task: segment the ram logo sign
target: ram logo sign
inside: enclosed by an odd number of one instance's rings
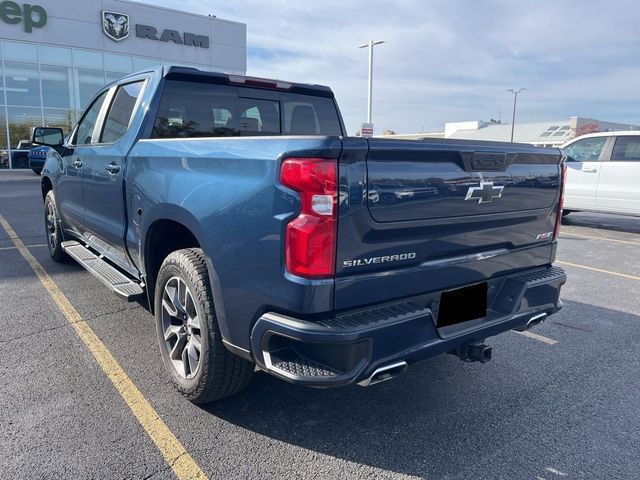
[[[118,42],[125,39],[129,36],[129,16],[126,14],[108,11],[102,11],[102,27],[105,35],[112,40]]]

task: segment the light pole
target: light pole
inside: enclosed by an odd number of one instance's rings
[[[368,82],[368,102],[367,119],[367,123],[372,123],[372,82],[373,60],[373,46],[384,43],[386,42],[382,41],[371,41],[371,40],[367,43],[359,46],[358,48],[369,48],[369,59]]]
[[[513,114],[512,118],[511,137],[511,144],[512,142],[513,144],[516,113],[517,97],[519,93],[523,92],[527,88],[521,88],[517,90],[513,89],[509,89],[508,92],[510,92],[514,94]]]

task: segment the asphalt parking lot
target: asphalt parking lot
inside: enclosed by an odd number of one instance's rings
[[[187,402],[168,383],[156,345],[153,317],[139,304],[118,299],[77,264],[60,265],[50,261],[43,233],[42,204],[37,176],[0,172],[0,213],[110,353],[198,467],[210,478],[327,478],[565,479],[638,478],[640,467],[640,396],[638,392],[640,365],[640,221],[631,218],[573,213],[565,218],[557,258],[570,277],[563,291],[564,309],[527,335],[510,332],[487,341],[494,349],[494,359],[488,364],[466,364],[451,356],[441,356],[410,368],[402,378],[365,389],[314,390],[290,385],[258,372],[249,388],[238,396],[202,409]],[[5,229],[0,228],[0,478],[174,478],[174,472],[130,408],[49,294]]]

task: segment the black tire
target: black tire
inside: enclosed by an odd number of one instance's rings
[[[41,176],[42,169],[40,168],[32,168],[33,173],[39,176],[40,174]]]
[[[187,399],[196,404],[205,404],[231,396],[243,390],[250,382],[254,369],[254,364],[233,354],[224,346],[214,309],[213,298],[203,251],[195,247],[172,252],[164,260],[157,276],[154,304],[157,336],[164,365],[175,386]],[[183,353],[188,350],[190,338],[196,339],[200,347],[197,366],[191,372],[188,352],[186,360],[176,347],[180,341]],[[180,318],[180,309],[174,306],[176,299],[166,292],[182,292],[180,282],[183,282],[192,301],[188,300],[186,290],[183,299],[176,302],[180,304],[184,301],[184,318]],[[189,321],[194,315],[198,317],[198,329],[193,324],[189,327]],[[168,336],[169,340],[165,340],[165,332],[169,329],[180,329]],[[165,302],[177,315],[173,315],[163,304],[163,298]],[[174,357],[180,356],[180,359],[171,359],[170,350],[174,351]],[[167,300],[175,299],[168,304]]]
[[[45,233],[49,252],[51,257],[55,262],[62,263],[66,262],[68,260],[68,256],[63,250],[61,246],[63,239],[60,226],[61,224],[54,193],[51,189],[45,197],[44,206],[44,219]]]

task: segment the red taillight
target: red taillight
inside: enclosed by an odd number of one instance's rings
[[[286,230],[285,249],[287,270],[292,274],[308,278],[322,278],[334,276],[337,218],[337,161],[333,159],[309,158],[290,158],[283,161],[280,173],[280,183],[300,193],[301,207],[299,215],[288,223]]]
[[[555,226],[553,236],[553,240],[557,240],[560,230],[560,226],[561,226],[565,187],[566,183],[567,171],[567,166],[564,160],[561,165],[561,170],[560,195],[558,204],[557,209],[557,213]]]

